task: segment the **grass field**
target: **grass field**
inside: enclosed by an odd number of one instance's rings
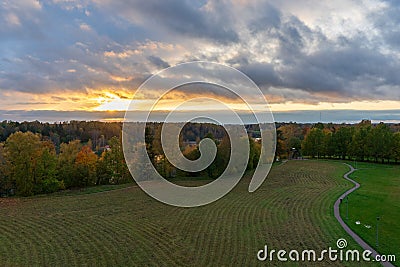
[[[396,166],[364,163],[357,163],[358,170],[349,177],[360,183],[361,188],[354,192],[349,196],[348,213],[348,225],[368,243],[382,254],[395,254],[397,259],[400,259],[400,167]],[[379,224],[379,248],[376,247],[376,225],[378,216],[380,217]],[[341,210],[342,218],[346,218],[346,202],[341,204]],[[357,225],[355,221],[360,221],[361,224]],[[354,166],[356,164],[350,163]]]
[[[340,163],[309,161],[291,161],[280,166],[275,166],[261,188],[251,194],[247,192],[250,177],[245,177],[233,191],[218,201],[200,208],[178,208],[165,205],[152,199],[135,186],[123,189],[93,194],[59,194],[29,198],[2,199],[0,203],[0,265],[5,266],[140,266],[181,266],[185,265],[198,266],[283,266],[281,262],[258,262],[256,255],[266,244],[272,249],[310,249],[321,250],[330,247],[336,248],[337,239],[346,238],[350,248],[359,248],[355,243],[342,229],[333,216],[333,202],[352,185],[341,177],[347,171],[347,167]],[[345,264],[337,262],[323,262],[323,266],[359,266],[359,264]],[[322,266],[315,263],[292,263],[285,266]],[[184,181],[193,185],[194,181]]]

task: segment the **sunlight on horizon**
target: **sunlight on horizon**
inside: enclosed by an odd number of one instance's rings
[[[269,105],[271,110],[277,112],[315,110],[396,110],[400,108],[400,101],[388,101],[356,101],[345,103],[337,103],[321,102],[317,104],[299,103],[295,102],[275,103]],[[126,111],[131,104],[132,100],[130,99],[122,99],[114,94],[109,94],[110,98],[108,100],[104,97],[98,99],[99,105],[92,110],[96,111]],[[161,100],[155,107],[154,110],[161,111],[167,111],[174,110],[182,103],[187,100],[175,99]],[[219,110],[212,105],[199,101],[198,103],[194,102],[188,110]],[[135,100],[134,104],[135,110],[150,110],[152,101],[150,100]],[[249,110],[245,104],[241,103],[225,103],[234,110]],[[262,110],[266,109],[262,105],[258,106],[256,105],[257,110]]]

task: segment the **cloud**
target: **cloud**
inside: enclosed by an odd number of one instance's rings
[[[164,1],[92,0],[56,0],[44,2],[29,0],[3,1],[0,6],[0,36],[2,40],[0,47],[0,92],[7,91],[30,93],[34,95],[59,94],[66,91],[79,93],[81,97],[106,90],[113,91],[132,92],[150,75],[161,69],[190,60],[208,60],[231,65],[244,72],[258,84],[265,94],[279,101],[317,102],[322,101],[351,101],[355,99],[384,99],[400,100],[400,56],[399,3],[395,1],[385,1],[373,0],[356,2],[343,0],[331,2],[309,1],[302,3],[293,0],[273,1],[186,1],[168,0]]]
[[[375,38],[378,33],[387,29],[397,29],[393,25],[384,29],[376,28],[370,31],[352,30],[347,32],[343,30],[347,25],[339,27],[335,24],[332,25],[332,31],[338,31],[334,34],[315,25],[307,24],[291,13],[285,13],[285,8],[277,9],[268,3],[259,9],[265,11],[266,16],[261,15],[251,6],[253,16],[247,21],[247,30],[240,33],[239,37],[255,38],[249,43],[241,42],[236,55],[226,61],[233,64],[248,75],[267,92],[270,87],[289,89],[293,93],[285,95],[286,100],[307,101],[302,92],[307,92],[317,99],[324,99],[331,98],[337,101],[357,99],[395,99],[400,100],[400,81],[396,72],[400,66],[399,55],[395,49],[387,49],[387,46]],[[355,10],[365,17],[369,17],[372,11],[380,10],[385,14],[388,10],[378,5],[374,7],[361,5]],[[363,22],[365,27],[369,28],[372,24],[366,22],[365,18],[354,19],[354,21]],[[318,9],[321,21],[326,11]],[[353,20],[346,15],[342,21]],[[226,55],[213,55],[220,59]],[[380,19],[385,17],[381,12]],[[242,13],[246,13],[241,6]],[[350,24],[348,28],[354,27]],[[293,94],[297,90],[298,94]]]
[[[147,57],[148,60],[157,67],[162,68],[162,69],[170,67],[170,65],[166,62],[160,58],[156,56],[151,55]]]
[[[127,20],[140,25],[154,29],[157,33],[161,30],[187,37],[202,38],[209,39],[218,43],[238,42],[238,35],[229,22],[233,22],[230,19],[222,16],[222,10],[218,10],[206,9],[204,5],[200,5],[187,0],[166,0],[144,1],[134,0],[136,1],[119,0],[115,1],[95,1],[99,6],[108,8],[113,12],[122,16]]]
[[[270,87],[271,86],[282,86],[283,82],[279,76],[278,72],[275,68],[273,64],[269,63],[260,63],[256,62],[254,63],[241,65],[243,66],[239,69],[242,71],[250,77],[257,85]]]

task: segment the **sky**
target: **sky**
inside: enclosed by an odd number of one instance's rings
[[[65,121],[72,119],[119,119],[121,113],[129,104],[136,90],[147,78],[165,68],[175,66],[181,63],[200,60],[220,63],[236,68],[248,76],[259,86],[277,118],[287,121],[316,121],[321,120],[353,121],[368,119],[399,122],[400,99],[400,2],[393,0],[356,0],[319,1],[315,0],[249,1],[241,0],[233,1],[117,0],[52,0],[46,1],[24,0],[5,1],[0,2],[0,119],[21,120]],[[185,100],[190,96],[215,96],[235,103],[221,92],[217,94],[211,89],[195,88],[190,94],[178,89],[169,99],[172,106]]]

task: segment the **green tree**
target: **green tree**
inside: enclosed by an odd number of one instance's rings
[[[256,143],[253,138],[249,137],[249,143],[250,149],[249,154],[249,158],[247,166],[247,170],[252,170],[256,168],[259,160],[261,151],[261,147],[260,144]]]
[[[308,156],[320,158],[323,153],[324,149],[324,134],[322,129],[318,128],[312,128],[306,136],[302,144],[302,148],[303,154]]]
[[[0,195],[4,194],[7,195],[9,191],[12,187],[12,185],[10,182],[8,175],[8,169],[6,163],[4,147],[4,143],[0,143]]]
[[[58,179],[64,182],[66,188],[77,186],[79,184],[78,177],[78,171],[75,164],[77,156],[82,146],[79,140],[75,140],[68,143],[69,144],[63,143],[60,146],[60,153],[58,157]]]
[[[353,133],[352,140],[349,146],[349,154],[359,160],[363,161],[370,156],[369,142],[368,139],[370,134],[371,128],[371,122],[369,121],[363,121],[356,126]]]
[[[383,163],[385,159],[389,159],[391,155],[393,140],[393,135],[389,127],[383,123],[379,123],[376,127],[372,128],[368,137],[370,151],[371,155],[375,160],[376,163],[380,157]]]
[[[394,159],[396,163],[400,161],[400,132],[396,132],[393,136],[393,140],[392,153]]]
[[[108,142],[110,146],[109,150],[104,151],[98,163],[98,170],[97,175],[98,177],[97,184],[119,184],[129,182],[131,178],[129,171],[126,164],[122,148],[121,140],[117,137],[112,137]]]
[[[333,132],[329,131],[327,131],[324,136],[324,137],[325,155],[331,158],[335,155],[336,151],[336,145],[333,138]]]
[[[57,159],[56,154],[55,147],[53,143],[49,141],[40,142],[42,147],[38,148],[37,155],[35,162],[34,193],[36,194],[45,193],[49,193],[57,191],[64,188],[63,182],[59,181],[57,178]]]
[[[352,134],[352,129],[351,127],[343,126],[338,129],[332,136],[333,142],[336,148],[335,154],[344,160],[348,154],[349,147],[352,140],[353,132]]]
[[[7,165],[10,171],[10,178],[13,183],[15,183],[16,189],[16,194],[22,196],[29,196],[34,194],[35,179],[36,173],[35,167],[38,154],[40,153],[39,148],[41,147],[40,136],[29,132],[24,133],[20,132],[16,132],[8,137],[5,144],[5,157],[7,161]]]
[[[301,140],[297,137],[291,137],[289,140],[289,146],[290,148],[294,148],[298,151],[302,150],[301,149]]]

